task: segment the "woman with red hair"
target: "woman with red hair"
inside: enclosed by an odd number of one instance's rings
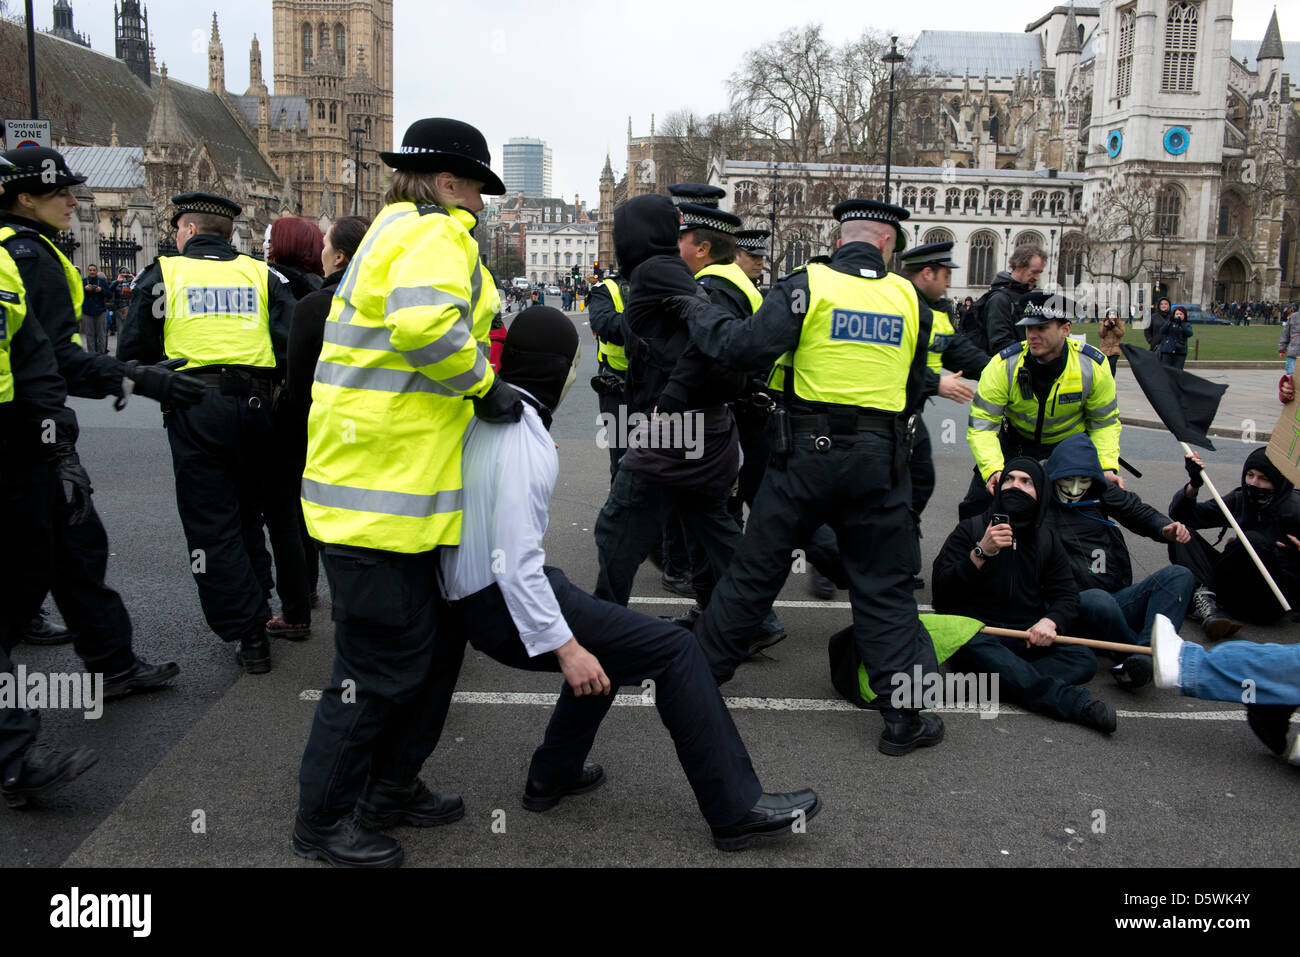
[[[267,262],[286,277],[296,300],[321,287],[323,272],[321,260],[324,237],[320,229],[311,221],[298,217],[283,217],[274,221],[270,227]]]

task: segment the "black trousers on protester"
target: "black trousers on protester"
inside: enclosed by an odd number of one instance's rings
[[[335,657],[330,681],[317,707],[300,768],[300,811],[311,825],[327,825],[352,811],[370,776],[377,780],[406,783],[415,778],[439,740],[463,658],[465,638],[445,625],[446,609],[439,597],[437,551],[409,555],[325,544],[322,557],[331,592],[332,617],[335,624]]]
[[[11,449],[0,446],[0,455],[4,456],[4,468],[0,472],[0,507],[5,533],[0,539],[0,673],[16,674],[9,654],[19,642],[53,582],[55,562],[54,532],[56,483],[53,462],[21,463],[13,461]],[[36,740],[40,728],[39,712],[0,706],[0,779],[18,773],[25,753]]]
[[[263,490],[271,480],[272,424],[268,398],[223,395],[215,388],[208,388],[201,402],[189,409],[168,411],[165,421],[172,453],[177,503],[202,608],[209,626],[225,641],[233,642],[264,626],[270,615],[268,600],[272,580],[262,526]]]
[[[271,542],[275,565],[275,585],[281,601],[283,618],[289,624],[305,624],[311,621],[310,595],[315,583],[310,581],[308,563],[316,565],[317,555],[314,546],[309,549],[304,542],[305,525],[302,514],[300,494],[303,466],[297,461],[290,427],[293,420],[289,416],[276,413],[275,418],[275,437],[272,455],[274,460],[269,463],[263,517]]]
[[[1097,669],[1097,659],[1092,650],[1086,647],[1068,644],[1043,647],[1029,646],[1022,640],[978,634],[953,655],[951,661],[955,669],[976,674],[995,673],[999,676],[998,697],[1035,712],[1046,714],[1060,720],[1077,721],[1092,697],[1087,689],[1080,686],[1091,680]]]
[[[704,496],[697,492],[648,481],[637,473],[621,467],[612,484],[607,501],[598,516],[594,532],[599,555],[599,571],[595,597],[624,606],[630,597],[636,573],[663,532],[665,520],[673,510],[691,529],[695,539],[706,552],[715,578],[721,576],[741,538],[740,529],[727,510],[725,498]],[[699,592],[697,583],[697,599],[702,608],[708,604],[710,594]]]
[[[1216,593],[1217,601],[1235,618],[1248,623],[1271,624],[1285,613],[1242,543],[1236,539],[1219,551],[1194,530],[1188,544],[1169,544],[1170,562],[1187,568],[1193,573],[1198,585],[1205,585]],[[1277,558],[1276,545],[1271,538],[1256,531],[1246,530],[1247,538],[1293,607],[1300,607],[1300,595],[1292,594]]]
[[[598,406],[600,413],[613,416],[614,421],[618,420],[620,406],[626,403],[623,396],[598,392]],[[618,440],[616,431],[606,436],[609,442],[610,471],[611,482],[618,472],[619,464],[626,450]]]
[[[727,681],[747,654],[747,643],[790,573],[792,549],[809,539],[818,525],[827,524],[835,531],[853,612],[855,641],[873,688],[892,688],[892,676],[921,664],[927,673],[938,669],[933,645],[919,621],[911,582],[920,569],[920,553],[910,512],[911,482],[893,482],[894,437],[873,431],[833,436],[831,449],[818,453],[807,436],[799,437],[784,467],[768,467],[745,536],[694,631],[718,680]]]
[[[560,569],[548,567],[545,572],[564,616],[579,643],[599,660],[611,683],[611,695],[575,695],[565,681],[542,743],[533,754],[528,777],[547,787],[557,786],[579,775],[601,722],[613,704],[618,686],[631,686],[640,693],[644,681],[653,681],[654,704],[672,738],[681,764],[703,815],[711,826],[733,825],[751,809],[763,792],[745,747],[721,697],[699,647],[690,633],[672,624],[587,595],[571,583]],[[558,660],[552,653],[530,658],[521,642],[499,588],[494,585],[451,605],[451,616],[462,638],[504,665],[534,671],[560,672]]]

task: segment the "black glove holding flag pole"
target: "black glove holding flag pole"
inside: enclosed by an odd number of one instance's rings
[[[1204,484],[1203,471],[1203,467],[1196,459],[1194,455],[1187,455],[1184,460],[1185,467],[1189,477],[1189,484],[1194,489],[1200,489]]]
[[[164,361],[155,365],[142,365],[134,359],[125,363],[125,376],[131,383],[131,387],[124,386],[123,394],[115,401],[115,408],[120,411],[127,404],[127,396],[133,392],[155,400],[164,405],[176,408],[189,408],[199,403],[203,397],[205,388],[199,381],[176,370],[189,362],[184,357]]]
[[[82,524],[90,515],[92,508],[91,497],[93,490],[89,476],[80,461],[74,446],[69,443],[60,443],[55,448],[56,472],[61,484],[65,500],[69,508],[68,524],[73,526]]]

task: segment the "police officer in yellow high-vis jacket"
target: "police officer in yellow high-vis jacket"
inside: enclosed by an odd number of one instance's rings
[[[919,411],[933,316],[908,279],[888,272],[883,258],[906,244],[899,223],[910,215],[905,209],[873,200],[847,200],[833,208],[842,230],[838,248],[828,265],[814,264],[777,282],[759,310],[749,319],[733,320],[699,300],[679,300],[696,344],[705,354],[733,368],[762,369],[777,360],[776,386],[785,406],[774,414],[774,463],[764,475],[742,543],[695,629],[718,680],[729,679],[746,652],[744,642],[791,572],[791,551],[824,522],[834,529],[852,598],[855,645],[874,687],[898,688],[893,676],[903,674],[905,685],[915,682],[914,666],[923,674],[937,670],[933,647],[918,619],[911,581],[920,568],[920,553],[911,522],[908,471],[912,417]],[[877,747],[886,754],[901,754],[940,742],[944,727],[938,716],[921,714],[919,694],[878,697],[886,725]]]
[[[621,323],[628,283],[616,273],[602,279],[591,287],[587,309],[590,327],[597,343],[598,373],[590,382],[597,394],[600,413],[618,419],[619,406],[625,402],[625,377],[628,366]],[[609,446],[611,481],[617,472],[619,463],[625,450],[620,442],[612,441]]]
[[[460,796],[431,792],[416,776],[438,741],[463,651],[463,642],[440,640],[437,548],[461,542],[461,442],[472,415],[491,421],[517,421],[523,412],[520,395],[495,376],[473,321],[490,289],[472,232],[484,193],[501,195],[506,188],[491,169],[487,144],[479,130],[455,119],[418,120],[406,131],[400,151],[379,155],[394,170],[384,208],[378,213],[336,289],[315,374],[301,499],[308,531],[321,544],[332,597],[336,653],[331,680],[318,705],[300,768],[299,808],[291,842],[295,853],[341,866],[396,866],[402,861],[402,847],[378,829],[402,823],[425,827],[454,821],[465,813]]]
[[[242,207],[223,197],[202,192],[173,196],[177,255],[163,255],[138,276],[119,342],[118,358],[151,363],[164,358],[186,361],[182,372],[205,387],[201,401],[192,408],[165,407],[165,424],[172,453],[177,504],[188,546],[185,558],[194,577],[207,623],[224,641],[240,643],[237,658],[249,674],[270,671],[270,651],[265,629],[270,613],[271,574],[261,519],[273,447],[271,404],[273,390],[282,379],[289,325],[295,301],[285,278],[262,262],[237,252],[230,243],[234,221]]]
[[[1068,338],[1075,305],[1065,297],[1034,290],[1022,299],[1019,327],[1026,327],[1026,341],[1009,346],[993,357],[983,371],[971,407],[967,437],[976,461],[976,474],[958,512],[964,519],[981,513],[988,506],[1006,460],[1019,454],[1042,460],[1048,457],[1057,444],[1073,434],[1086,433],[1095,445],[1102,468],[1110,481],[1123,487],[1119,474],[1120,425],[1115,381],[1105,357],[1098,349]]]

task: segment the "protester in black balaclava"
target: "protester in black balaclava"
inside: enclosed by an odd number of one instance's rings
[[[1224,502],[1293,609],[1300,608],[1300,494],[1269,459],[1263,446],[1251,451],[1242,466],[1241,486],[1223,496]],[[1189,544],[1170,546],[1170,561],[1191,569],[1198,584],[1188,616],[1212,623],[1228,614],[1245,622],[1264,624],[1275,622],[1284,611],[1235,534],[1221,553],[1195,531]],[[1189,529],[1229,529],[1229,523],[1214,500],[1197,501],[1198,490],[1204,481],[1202,459],[1195,453],[1184,460],[1190,479],[1173,497],[1168,515],[1186,524]]]
[[[997,673],[1002,697],[1027,709],[1110,733],[1116,729],[1116,710],[1083,687],[1096,673],[1097,661],[1091,650],[1083,646],[1052,643],[1056,634],[1068,633],[1078,610],[1077,588],[1065,549],[1053,534],[1041,527],[1051,491],[1041,465],[1034,459],[1019,456],[1006,462],[991,508],[981,516],[960,521],[941,549],[932,569],[936,612],[974,617],[985,624],[1028,631],[1030,640],[977,635],[949,660],[958,671]]]

